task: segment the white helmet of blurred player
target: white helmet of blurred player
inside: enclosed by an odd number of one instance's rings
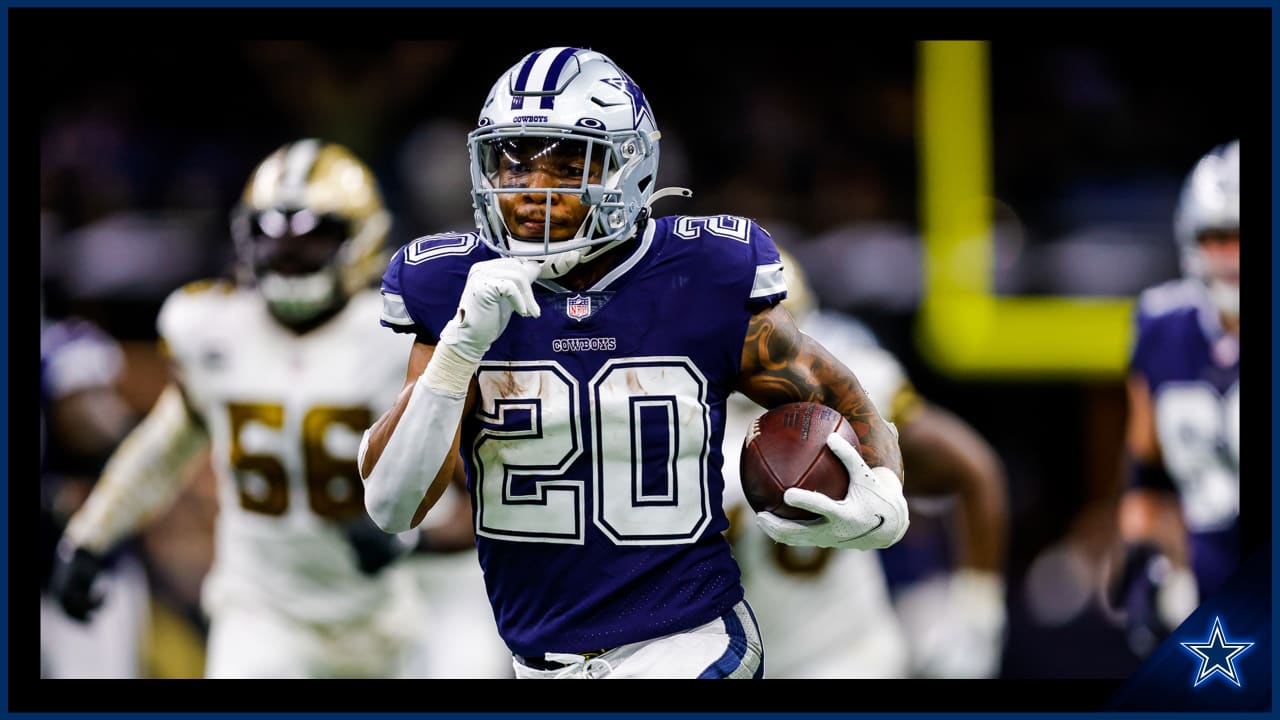
[[[368,166],[342,145],[313,139],[303,139],[282,146],[258,164],[248,180],[241,199],[232,214],[232,232],[242,269],[250,274],[275,317],[287,325],[304,325],[342,306],[350,295],[372,283],[384,269],[383,247],[391,221],[376,180]]]
[[[1186,178],[1175,214],[1174,229],[1184,274],[1204,282],[1216,307],[1225,315],[1239,316],[1239,263],[1238,248],[1240,207],[1240,143],[1236,140],[1217,147],[1201,158]],[[1236,252],[1215,252],[1207,249],[1208,243],[1234,241]]]
[[[654,194],[659,155],[659,132],[650,106],[640,88],[612,60],[599,52],[569,47],[554,47],[532,52],[502,74],[489,93],[481,111],[476,129],[468,135],[473,203],[482,241],[505,256],[544,257],[572,250],[582,250],[580,261],[588,260],[633,236]],[[575,194],[591,209],[572,238],[552,241],[550,222],[542,241],[515,238],[506,224],[498,204],[499,195],[516,193],[545,196],[549,207],[555,194]],[[586,172],[576,187],[500,187],[498,172],[501,157],[536,157],[553,153],[567,153],[584,158],[585,167],[603,163],[596,183]]]

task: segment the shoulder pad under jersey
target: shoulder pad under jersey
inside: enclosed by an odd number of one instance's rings
[[[237,296],[240,291],[235,284],[229,281],[215,279],[194,281],[183,286],[171,293],[163,303],[157,317],[157,330],[162,343],[171,353],[189,342],[189,338],[202,332],[214,318],[220,316],[227,306],[230,299]]]
[[[471,265],[497,256],[481,243],[476,233],[443,233],[418,238],[405,244],[394,253],[383,276],[380,290],[382,297],[381,324],[395,331],[438,338],[443,326],[454,316]]]
[[[786,297],[786,284],[782,272],[782,260],[772,238],[764,228],[749,218],[731,215],[707,216],[671,216],[657,219],[659,233],[667,233],[673,250],[693,253],[699,266],[706,270],[708,278],[730,283],[749,279],[747,305],[754,311],[775,305]]]

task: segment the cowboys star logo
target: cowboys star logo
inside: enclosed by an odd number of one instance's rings
[[[1234,661],[1236,657],[1253,646],[1254,642],[1227,642],[1219,617],[1215,617],[1210,636],[1206,641],[1199,643],[1181,642],[1183,647],[1200,658],[1200,666],[1193,686],[1197,686],[1216,674],[1220,674],[1238,688],[1241,684]]]
[[[652,123],[651,111],[641,90],[625,72],[621,77],[616,78],[604,79],[604,82],[624,92],[630,97],[633,111],[633,128],[638,127],[647,115]]]

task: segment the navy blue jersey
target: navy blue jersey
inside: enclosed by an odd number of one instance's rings
[[[679,632],[716,619],[742,598],[738,568],[722,535],[728,524],[722,506],[721,446],[726,401],[736,382],[749,317],[786,297],[779,254],[767,233],[747,219],[729,216],[657,218],[649,223],[634,253],[586,291],[571,291],[550,280],[534,284],[541,318],[515,316],[478,367],[480,398],[473,416],[464,418],[462,444],[473,503],[479,556],[500,633],[514,653],[533,657],[548,652],[586,653]],[[473,234],[431,236],[408,243],[395,254],[383,279],[384,326],[434,339],[454,314],[471,265],[497,256]]]
[[[1191,541],[1192,564],[1203,595],[1215,589],[1238,564],[1239,465],[1239,346],[1237,337],[1224,333],[1200,283],[1190,280],[1171,282],[1145,291],[1139,300],[1137,338],[1130,369],[1144,376],[1151,388],[1157,433],[1166,470],[1176,486]]]

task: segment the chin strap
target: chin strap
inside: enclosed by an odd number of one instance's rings
[[[672,196],[678,196],[687,198],[692,197],[692,190],[680,187],[669,187],[655,191],[645,203],[645,208],[650,209],[655,202],[662,198]]]
[[[642,235],[648,222],[652,216],[652,206],[656,201],[665,197],[676,196],[687,198],[692,197],[692,191],[686,188],[678,187],[669,187],[655,191],[646,202],[638,214],[634,227],[634,232],[628,235],[626,239]],[[625,241],[619,240],[603,247],[600,252],[584,256],[581,261],[585,261]]]
[[[543,260],[538,279],[551,279],[559,277],[569,272],[581,262],[585,254],[584,250],[571,250],[552,255]]]

